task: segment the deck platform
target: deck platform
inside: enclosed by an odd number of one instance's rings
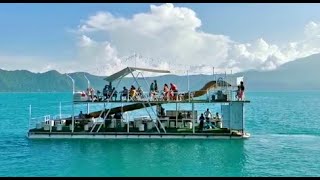
[[[140,133],[134,132],[127,133],[125,132],[76,132],[72,133],[68,132],[28,132],[28,138],[37,139],[46,139],[50,138],[55,139],[107,139],[237,139],[248,138],[245,136],[227,133],[171,133],[158,133],[138,132]]]
[[[172,103],[228,103],[235,102],[250,103],[250,101],[249,100],[237,101],[231,100],[233,101],[219,101],[199,100],[182,100],[178,101],[172,100],[168,101],[156,100],[158,101],[144,100],[137,100],[133,101],[133,100],[128,101],[124,100],[123,101],[119,100],[106,100],[102,101],[72,101],[76,104],[89,103],[149,103],[157,103],[161,104]]]
[[[45,131],[42,129],[31,129],[28,133],[28,138],[68,138],[89,139],[93,139],[91,138],[98,139],[128,139],[132,138],[139,139],[143,138],[158,139],[160,138],[165,139],[208,139],[220,139],[241,138],[245,138],[248,136],[239,134],[232,132],[228,129],[222,128],[224,129],[215,129],[200,131],[196,130],[194,134],[192,129],[187,129],[167,128],[167,132],[159,132],[154,128],[150,129],[146,131],[139,131],[138,128],[131,128],[129,133],[126,128],[101,128],[101,132],[96,132],[84,131],[77,128],[73,133],[65,127],[62,131],[56,131],[56,129],[52,129],[52,131]]]

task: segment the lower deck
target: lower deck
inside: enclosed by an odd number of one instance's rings
[[[95,117],[87,116],[89,114],[82,114],[81,110],[79,116],[72,116],[72,118],[50,118],[50,116],[44,118],[44,121],[36,123],[36,128],[30,129],[28,133],[28,138],[191,138],[245,138],[251,136],[244,132],[243,109],[243,102],[236,102],[225,105],[221,105],[221,114],[230,115],[222,118],[218,115],[204,118],[203,114],[198,115],[198,110],[194,110],[194,106],[192,103],[192,110],[177,109],[175,110],[168,110],[164,112],[164,108],[157,108],[156,111],[148,112],[148,116],[133,116],[131,119],[127,116],[123,117],[123,112],[127,112],[122,107],[114,112],[104,110],[94,113],[99,114]],[[152,115],[157,116],[156,121]]]
[[[132,132],[128,133],[112,132],[96,132],[92,133],[88,132],[76,132],[72,133],[60,132],[50,132],[52,133],[44,132],[28,132],[28,138],[33,139],[244,139],[249,137],[250,135],[247,133],[243,135],[228,133],[172,133],[136,133]]]
[[[250,135],[247,133],[242,134],[240,131],[231,131],[225,128],[202,130],[195,129],[195,131],[193,134],[193,129],[187,128],[166,128],[166,132],[163,132],[163,130],[159,133],[156,128],[153,128],[145,131],[141,131],[137,128],[129,128],[129,133],[127,127],[119,128],[106,128],[102,127],[99,132],[90,132],[91,128],[85,131],[81,128],[75,128],[73,133],[70,131],[68,127],[63,127],[62,131],[58,131],[53,127],[50,131],[46,131],[43,129],[31,129],[28,134],[28,138],[65,138],[88,139],[128,139],[133,138],[140,139],[144,139],[148,138],[153,139],[187,139],[220,139],[243,138],[248,138]]]

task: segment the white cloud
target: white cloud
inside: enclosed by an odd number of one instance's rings
[[[175,7],[171,4],[165,4],[160,6],[150,5],[150,12],[136,14],[130,19],[126,19],[119,17],[115,17],[109,13],[98,12],[96,15],[90,17],[79,27],[79,31],[87,35],[98,31],[106,34],[111,37],[112,43],[119,53],[119,54],[126,55],[136,52],[145,56],[163,60],[169,63],[174,60],[183,64],[195,65],[202,64],[214,65],[226,58],[230,41],[227,36],[210,34],[199,31],[201,24],[201,20],[196,17],[196,13],[190,9]]]
[[[49,70],[51,70],[56,67],[52,62],[52,60],[45,59],[44,57],[28,56],[5,55],[4,55],[0,55],[1,69],[10,70],[28,70],[34,72],[45,72]]]
[[[274,69],[286,62],[320,52],[320,23],[314,22],[313,21],[307,24],[304,31],[305,36],[302,40],[295,42],[290,42],[281,46],[270,43],[262,37],[252,42],[238,42],[234,41],[225,35],[219,35],[201,31],[201,27],[202,23],[195,12],[191,9],[182,7],[175,7],[171,4],[163,4],[159,6],[153,5],[150,6],[150,11],[135,14],[130,18],[118,17],[108,12],[100,11],[81,21],[76,31],[79,36],[78,46],[79,50],[79,55],[72,60],[57,64],[51,61],[46,61],[34,63],[41,68],[29,65],[32,60],[29,59],[21,65],[21,68],[37,71],[43,71],[44,69],[55,68],[61,72],[80,71],[87,71],[90,73],[100,75],[109,75],[127,66],[135,66],[133,58],[122,58],[125,56],[131,56],[134,52],[138,53],[136,64],[140,67],[144,67],[173,70],[173,72],[185,74],[187,69],[191,73],[212,73],[212,67],[214,66],[216,72],[221,72],[233,70],[233,72],[241,71],[250,69],[267,70]],[[108,37],[106,40],[100,37]]]
[[[317,23],[313,21],[309,22],[305,27],[304,34],[305,32],[306,37],[308,37],[312,38],[316,36],[320,35],[320,27],[319,23]]]
[[[241,43],[233,41],[227,36],[208,33],[200,31],[201,21],[193,10],[187,8],[175,7],[171,4],[164,4],[159,6],[151,5],[150,12],[136,14],[131,18],[116,17],[107,12],[99,12],[95,15],[91,16],[79,26],[79,32],[89,35],[95,32],[104,33],[112,40],[112,44],[119,54],[125,55],[137,52],[146,56],[158,59],[169,64],[171,69],[180,67],[187,68],[181,64],[196,66],[191,70],[198,70],[201,72],[212,73],[212,66],[223,71],[232,69],[238,71],[251,69],[266,70],[274,69],[285,62],[320,52],[320,44],[318,36],[320,31],[320,24],[313,22],[308,23],[305,28],[305,39],[299,42],[291,42],[282,47],[272,44],[261,38],[253,42]],[[150,67],[152,63],[140,63],[139,66],[145,65]],[[174,64],[179,67],[173,67]]]
[[[79,46],[84,47],[88,47],[89,45],[89,47],[93,45],[95,43],[91,40],[92,39],[86,36],[87,35],[82,35],[79,41]]]

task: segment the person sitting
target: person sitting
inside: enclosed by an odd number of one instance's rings
[[[109,89],[108,91],[109,87],[110,86],[106,85],[105,86],[103,89],[103,95],[105,98],[106,99],[110,98],[108,97],[109,93]]]
[[[161,117],[164,117],[165,115],[165,108],[163,108],[160,104],[160,113]]]
[[[112,125],[112,117],[109,113],[105,118],[105,127],[109,127],[110,125],[111,123]],[[104,129],[107,130],[107,128]]]
[[[135,100],[136,100],[136,96],[137,92],[135,86],[132,85],[130,89],[129,96],[130,99]]]
[[[135,95],[141,99],[145,97],[144,96],[142,88],[139,86],[137,91],[137,95]]]
[[[200,123],[199,126],[199,131],[203,131],[204,123],[205,118],[204,117],[202,112],[201,115],[199,118]]]
[[[116,87],[113,87],[112,91],[111,95],[112,94],[111,100],[113,100],[113,98],[115,98],[114,101],[118,100],[117,99],[117,92],[115,88]]]
[[[121,120],[122,119],[122,115],[121,112],[117,112],[116,114],[115,112],[114,118],[117,120]]]
[[[216,120],[220,120],[221,119],[219,113],[217,111],[216,114],[215,118]]]
[[[98,89],[97,92],[95,96],[94,95],[95,101],[99,101],[97,102],[102,101],[101,93]]]
[[[164,95],[163,93],[164,97],[164,100],[169,100],[170,98],[170,92],[169,88],[167,84],[164,84],[164,89],[163,87]]]
[[[93,100],[92,99],[92,92],[91,88],[88,87],[86,91],[86,95],[87,95],[89,101]]]
[[[190,118],[191,120],[192,116],[190,112],[189,112],[187,112],[187,118]]]
[[[84,119],[85,117],[85,116],[82,111],[80,111],[79,116],[80,119]]]
[[[213,117],[214,121],[214,123],[216,126],[218,122],[221,122],[221,119],[218,112],[216,112],[216,114],[214,118]]]
[[[88,89],[89,93],[88,93],[91,101],[94,101],[95,100],[94,96],[95,98],[95,90],[91,87],[89,88]]]
[[[118,112],[114,114],[114,117],[116,120],[115,128],[121,128],[122,120],[123,117],[121,112]]]
[[[170,86],[171,96],[173,99],[177,98],[178,94],[178,90],[176,85],[172,83],[170,83]]]
[[[122,102],[122,98],[125,97],[127,101],[128,99],[128,89],[125,87],[123,87],[123,91],[121,92],[122,96],[121,94],[121,100]]]
[[[161,104],[157,104],[159,105],[156,105],[156,110],[158,118],[159,117],[161,117]]]

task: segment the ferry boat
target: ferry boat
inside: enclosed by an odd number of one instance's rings
[[[138,78],[139,74],[149,87],[149,83],[143,75],[143,72],[162,73],[170,73],[170,70],[162,70],[132,67],[128,67],[103,79],[110,83],[104,88],[102,97],[90,88],[90,81],[85,77],[88,81],[88,87],[87,91],[75,92],[75,82],[73,78],[69,76],[73,83],[72,114],[68,117],[58,116],[52,117],[48,115],[41,117],[41,119],[32,117],[32,109],[30,104],[30,112],[29,125],[32,120],[36,127],[29,128],[27,135],[29,139],[44,138],[89,138],[102,139],[145,138],[156,138],[167,139],[171,138],[192,139],[242,139],[251,137],[249,133],[245,131],[245,104],[251,101],[241,99],[241,100],[235,98],[235,92],[239,83],[239,77],[236,78],[236,82],[225,77],[215,78],[211,81],[207,82],[203,87],[196,91],[190,91],[188,82],[188,91],[184,92],[175,92],[168,96],[162,91],[155,91],[139,94],[137,91],[117,93],[114,89],[119,89],[119,85],[122,79],[131,74],[135,84],[140,88],[142,80]],[[219,105],[221,109],[221,116],[214,117],[213,114],[204,120],[200,115],[204,111],[194,108],[198,103],[208,105]],[[75,105],[80,105],[87,106],[87,113],[83,114],[75,115]],[[102,110],[90,112],[89,107],[93,104],[103,105]],[[181,104],[187,104],[191,105],[192,109],[181,109],[177,106]],[[166,110],[162,107],[169,104],[173,104],[177,108]],[[136,110],[145,111],[145,116],[135,116]],[[130,120],[123,115],[129,112],[134,113],[133,118]],[[118,82],[112,91],[110,89],[113,82]],[[117,94],[120,99],[114,99]],[[110,105],[110,109],[105,107]],[[35,118],[39,120],[34,122]],[[138,72],[137,76],[134,73]]]

